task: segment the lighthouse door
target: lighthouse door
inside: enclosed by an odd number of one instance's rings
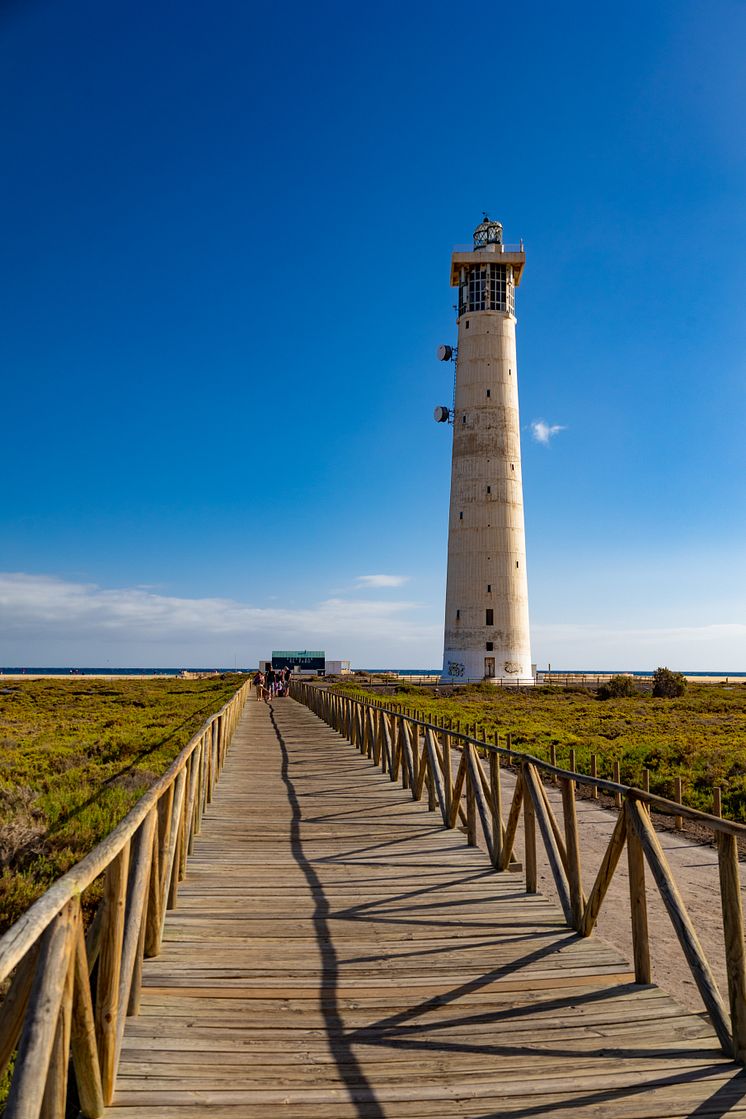
[[[484,678],[494,678],[495,674],[495,657],[485,657],[484,664]]]

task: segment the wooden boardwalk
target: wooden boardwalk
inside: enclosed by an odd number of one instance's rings
[[[268,707],[250,700],[239,724],[215,798],[208,808],[175,910],[167,915],[162,955],[145,961],[140,1017],[128,1018],[115,1098],[105,1115],[147,1119],[289,1117],[293,1119],[586,1116],[595,1119],[746,1115],[746,1075],[722,1055],[706,1017],[686,1012],[656,986],[636,987],[628,965],[603,940],[578,938],[547,899],[526,895],[521,874],[494,874],[482,851],[465,846],[462,832],[451,832],[302,705],[285,698]]]

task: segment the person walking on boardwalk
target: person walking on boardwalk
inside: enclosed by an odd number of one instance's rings
[[[263,696],[265,679],[264,675],[261,671],[257,671],[253,678],[252,682],[256,692],[256,700],[259,701]]]

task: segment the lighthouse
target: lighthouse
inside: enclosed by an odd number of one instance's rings
[[[452,422],[453,432],[443,670],[443,680],[533,684],[530,645],[527,574],[521,464],[516,340],[515,289],[519,286],[525,261],[524,247],[503,244],[502,224],[485,216],[473,234],[473,246],[452,252],[450,285],[458,289],[458,347],[440,346],[438,358],[456,363],[453,408],[436,407],[435,420]]]

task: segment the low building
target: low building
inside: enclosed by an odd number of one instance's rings
[[[278,669],[290,667],[294,675],[341,675],[350,674],[350,660],[327,660],[323,650],[272,650],[271,660],[259,661],[260,671],[266,672],[269,668]]]
[[[326,663],[324,651],[314,650],[272,650],[271,667],[275,669],[290,667],[294,674],[324,675]]]
[[[325,675],[343,675],[350,674],[351,670],[349,660],[325,660]]]

